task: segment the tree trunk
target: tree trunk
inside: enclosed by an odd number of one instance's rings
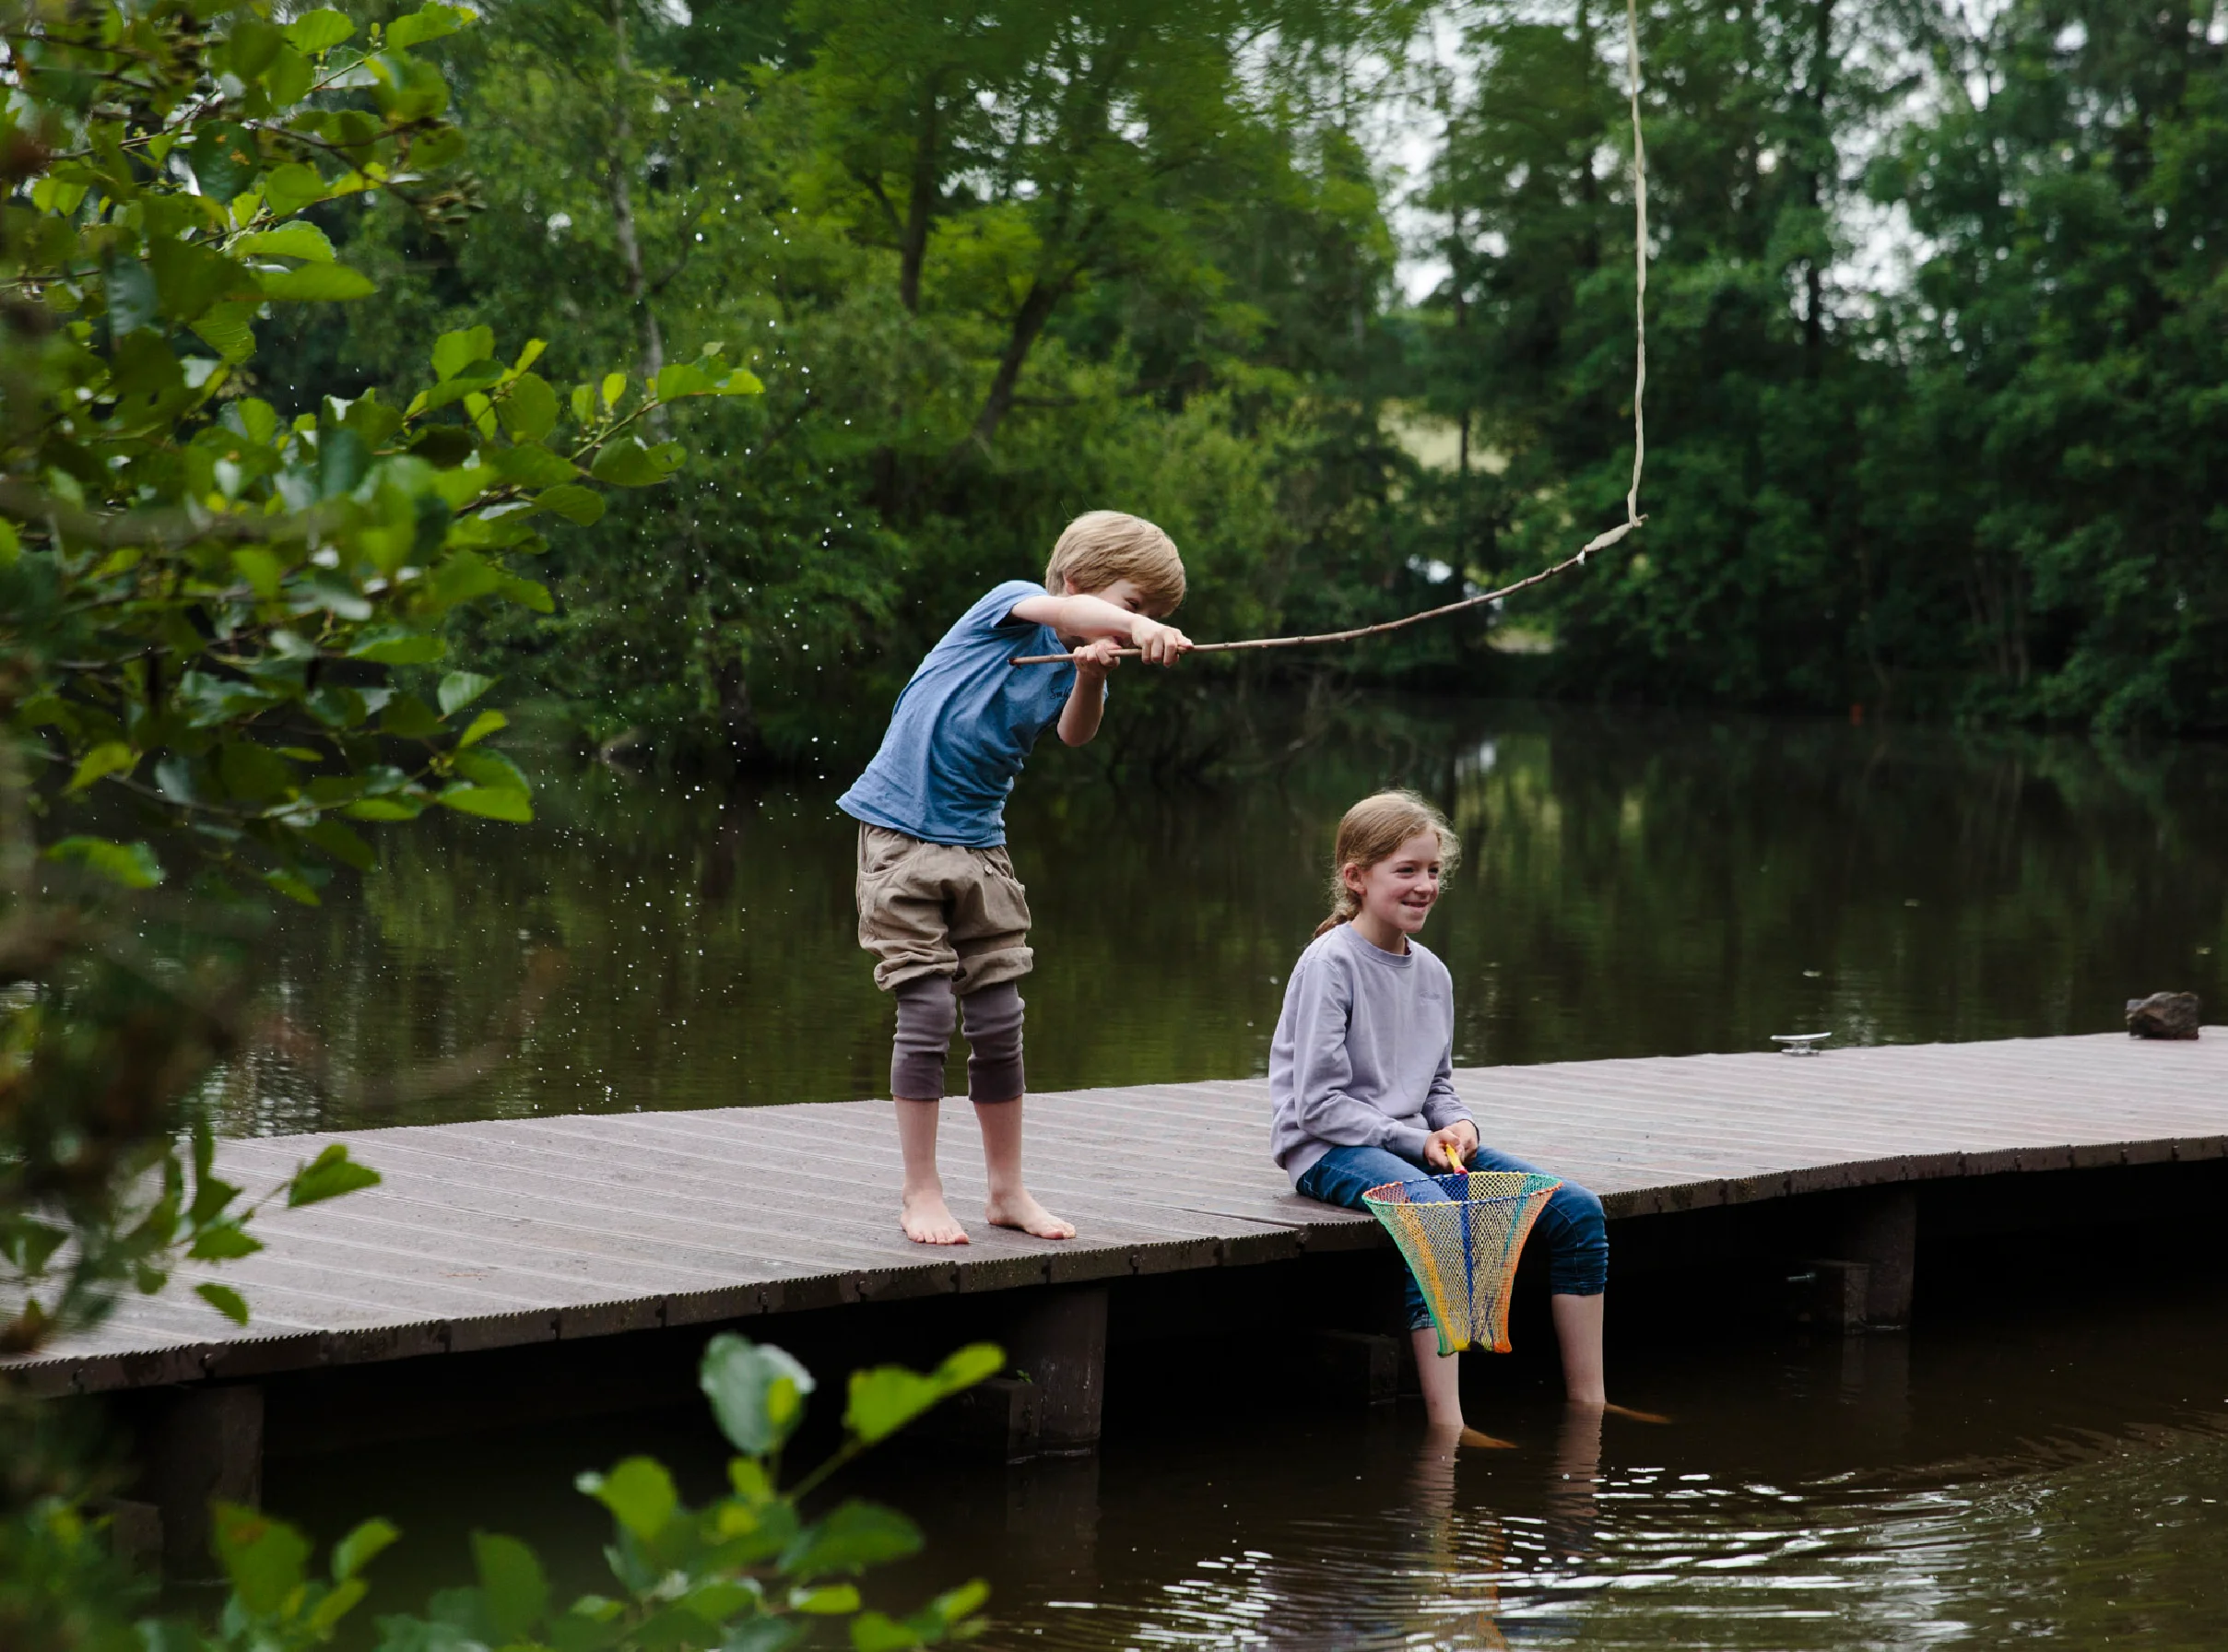
[[[1019,378],[1029,353],[1075,277],[1072,274],[1055,281],[1041,273],[1031,288],[1014,319],[1006,346],[983,407],[970,433],[969,441],[986,448],[1012,406]]]
[[[1834,0],[1817,0],[1810,91],[1812,112],[1811,150],[1807,176],[1808,204],[1815,209],[1823,207],[1827,193],[1823,172],[1835,152],[1827,123],[1826,102],[1832,63],[1831,31]],[[1804,374],[1814,381],[1822,370],[1822,266],[1815,254],[1805,261]]]
[[[916,136],[907,209],[901,238],[900,298],[908,313],[918,314],[922,275],[935,209],[939,171],[937,148],[940,112],[937,90],[940,75],[931,75],[923,93],[920,128]]]
[[[609,14],[615,44],[612,143],[606,171],[607,194],[613,215],[615,233],[625,271],[627,293],[634,314],[639,343],[641,373],[646,384],[654,382],[666,362],[662,336],[652,303],[639,242],[628,172],[628,152],[633,136],[628,105],[628,83],[631,71],[627,10],[629,0],[611,0]],[[666,433],[662,410],[651,421],[658,436]]]

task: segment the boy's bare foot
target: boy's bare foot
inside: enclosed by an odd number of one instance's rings
[[[1459,1431],[1458,1443],[1463,1448],[1482,1449],[1515,1449],[1515,1443],[1487,1434],[1474,1428],[1466,1426]]]
[[[917,1243],[931,1245],[964,1245],[970,1242],[965,1230],[951,1214],[940,1192],[928,1191],[906,1196],[902,1203],[901,1226],[908,1238]]]
[[[1043,1239],[1064,1240],[1075,1238],[1077,1231],[1073,1225],[1051,1214],[1031,1195],[1024,1190],[1011,1197],[992,1198],[986,1203],[985,1217],[993,1225],[1022,1231]]]

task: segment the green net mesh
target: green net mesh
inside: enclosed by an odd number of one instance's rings
[[[1436,1328],[1442,1356],[1475,1346],[1508,1352],[1507,1316],[1509,1291],[1525,1242],[1538,1215],[1562,1182],[1550,1176],[1518,1172],[1470,1172],[1385,1185],[1364,1192],[1363,1204],[1392,1234],[1416,1280]]]

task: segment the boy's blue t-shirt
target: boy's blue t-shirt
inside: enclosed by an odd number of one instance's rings
[[[936,844],[990,848],[1006,843],[1002,807],[1035,741],[1056,722],[1075,680],[1074,666],[1014,667],[1012,656],[1067,652],[1051,627],[1010,620],[1012,608],[1026,598],[1046,595],[1044,587],[1027,580],[1002,583],[972,607],[925,657],[897,701],[881,749],[837,806],[853,818]]]

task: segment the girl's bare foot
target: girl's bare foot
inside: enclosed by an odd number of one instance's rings
[[[985,1217],[993,1225],[1022,1231],[1041,1238],[1051,1240],[1074,1239],[1077,1231],[1073,1225],[1051,1214],[1025,1189],[1011,1196],[1003,1198],[993,1197],[985,1205]]]
[[[1601,1409],[1608,1414],[1640,1422],[1654,1424],[1668,1424],[1671,1420],[1666,1415],[1634,1409],[1613,1403],[1607,1403]]]
[[[902,1202],[901,1225],[907,1237],[914,1242],[928,1245],[963,1245],[970,1242],[967,1233],[951,1214],[940,1191],[929,1190],[906,1194]]]

